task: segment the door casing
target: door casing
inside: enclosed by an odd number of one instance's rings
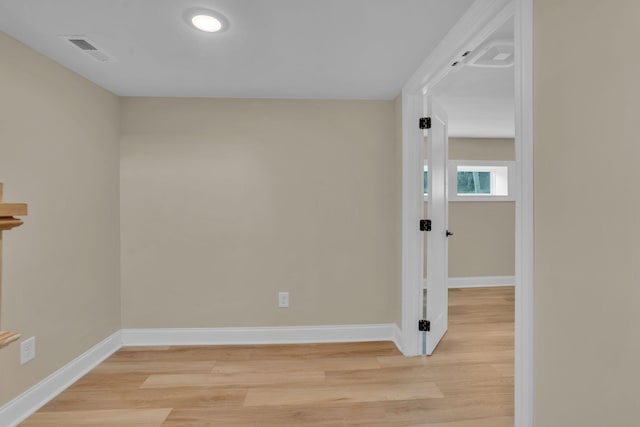
[[[448,120],[446,112],[436,99],[431,96],[426,96],[426,110],[431,119],[431,128],[428,132],[428,152],[429,188],[428,218],[432,221],[432,230],[422,234],[427,244],[426,290],[426,310],[427,318],[430,322],[430,330],[422,335],[425,341],[423,346],[425,354],[431,355],[445,334],[448,328],[448,199]]]
[[[423,244],[418,225],[423,213],[422,176],[424,168],[423,161],[422,133],[418,127],[418,119],[423,113],[423,97],[450,71],[451,65],[461,53],[476,47],[510,18],[515,17],[515,87],[516,133],[515,137],[516,157],[516,257],[515,346],[515,427],[534,427],[534,375],[533,366],[534,344],[533,289],[534,285],[533,264],[533,40],[533,0],[476,0],[443,40],[426,59],[404,86],[402,92],[402,150],[403,154],[402,193],[402,301],[401,349],[406,356],[420,355],[420,339],[417,322],[421,315],[422,302],[419,297],[423,284]]]

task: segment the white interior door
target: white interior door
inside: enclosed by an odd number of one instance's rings
[[[426,318],[430,323],[430,329],[426,334],[425,353],[431,355],[447,331],[448,325],[448,197],[448,176],[447,172],[448,152],[448,125],[447,114],[436,100],[428,96],[427,101],[428,114],[431,118],[431,128],[428,133],[428,194],[428,217],[431,221],[432,229],[427,234],[426,303]]]

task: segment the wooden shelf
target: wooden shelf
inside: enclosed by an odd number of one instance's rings
[[[1,275],[2,239],[3,232],[19,226],[23,224],[22,220],[14,217],[19,216],[27,216],[27,204],[21,203],[2,203],[3,193],[3,186],[0,182],[0,297],[1,295]],[[0,348],[4,347],[20,338],[20,335],[17,333],[0,330]]]
[[[2,203],[3,187],[0,182],[0,232],[12,229],[23,224],[22,220],[14,217],[21,216],[26,216],[28,211],[27,204],[23,203]]]
[[[0,203],[0,217],[27,216],[27,204],[21,203]]]
[[[0,331],[0,348],[1,348],[19,339],[21,335],[13,332],[4,331]]]
[[[12,217],[0,217],[0,232],[3,231],[9,230],[13,228],[17,227],[23,224],[23,221],[19,219]]]

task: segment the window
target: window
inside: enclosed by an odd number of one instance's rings
[[[480,195],[503,196],[508,196],[508,166],[479,166],[457,165],[457,195]]]
[[[458,195],[469,195],[476,194],[480,195],[485,194],[491,194],[492,189],[491,176],[491,172],[482,170],[462,170],[459,166],[457,173],[457,191]]]
[[[515,201],[515,196],[512,183],[515,161],[480,161],[454,160],[448,162],[448,183],[455,182],[455,185],[449,185],[449,201]],[[427,160],[424,161],[423,184],[424,201],[428,201],[429,178]]]
[[[450,200],[466,201],[481,200],[501,200],[506,201],[515,200],[511,184],[512,172],[515,163],[507,161],[449,161],[449,182],[455,182],[456,186],[450,186],[450,192],[449,196]]]

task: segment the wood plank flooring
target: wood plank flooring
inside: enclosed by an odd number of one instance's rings
[[[513,407],[514,289],[505,288],[450,289],[450,329],[432,357],[404,358],[390,342],[290,345],[191,347],[124,347],[24,422],[24,426],[380,426],[471,427],[513,427]]]

